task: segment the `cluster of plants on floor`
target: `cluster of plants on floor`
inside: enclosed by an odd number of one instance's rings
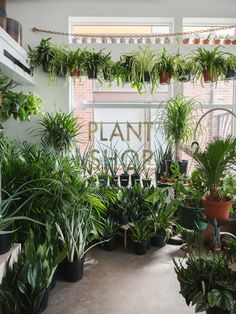
[[[106,81],[110,82],[115,81],[119,84],[124,84],[129,83],[141,93],[146,84],[150,83],[152,92],[156,89],[159,84],[170,84],[171,79],[183,82],[200,80],[202,84],[209,82],[215,82],[219,80],[235,79],[236,63],[236,57],[231,53],[225,52],[220,45],[210,50],[200,47],[196,49],[193,53],[186,56],[181,56],[179,52],[175,54],[171,54],[164,48],[160,51],[153,51],[149,46],[144,48],[140,47],[136,50],[121,56],[119,61],[116,62],[112,60],[111,55],[104,50],[99,51],[79,48],[74,51],[67,46],[58,45],[51,42],[50,38],[40,40],[39,45],[33,48],[28,46],[28,54],[30,65],[32,70],[42,65],[44,71],[49,73],[50,82],[54,85],[57,77],[77,77],[84,75],[90,79],[94,79],[98,78],[101,82]]]
[[[9,78],[0,71],[0,122],[4,122],[11,117],[18,121],[29,121],[32,115],[38,115],[43,109],[42,105],[43,101],[37,94],[30,92],[27,95],[22,92],[15,92],[11,90],[17,85],[13,80]]]

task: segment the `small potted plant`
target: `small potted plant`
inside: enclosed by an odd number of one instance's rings
[[[115,250],[116,246],[116,236],[118,233],[120,226],[110,218],[106,218],[108,219],[103,219],[102,223],[103,227],[102,236],[102,240],[106,240],[106,242],[104,242],[101,244],[104,250],[108,251],[112,251]]]
[[[168,191],[159,188],[151,195],[147,199],[147,201],[154,205],[149,207],[149,224],[152,229],[151,245],[158,247],[164,247],[169,239],[173,232],[173,227],[176,223],[175,213],[177,209],[178,203],[175,199],[166,204],[166,199],[168,195]]]
[[[213,38],[213,44],[216,45],[220,45],[221,43],[221,36],[217,35],[216,34]]]
[[[202,40],[202,44],[207,45],[211,42],[210,41],[212,34],[211,33],[207,36],[208,37]]]
[[[224,181],[227,179],[226,174],[229,169],[234,165],[236,161],[235,157],[236,147],[236,139],[229,137],[223,140],[219,139],[214,139],[208,146],[205,151],[200,151],[198,150],[193,153],[192,156],[197,164],[201,177],[203,183],[206,187],[207,192],[202,199],[202,203],[204,208],[207,219],[212,221],[215,219],[219,221],[223,221],[228,220],[229,214],[229,209],[232,203],[232,194],[234,189],[229,183],[227,189],[223,188],[224,186]]]
[[[189,256],[186,261],[178,261],[174,260],[175,270],[180,286],[180,293],[185,299],[188,306],[191,304],[196,306],[195,312],[201,312],[206,311],[206,314],[232,314],[235,308],[236,290],[236,277],[235,272],[233,272],[228,263],[228,259],[221,254],[212,254],[214,255],[200,257],[193,255]]]
[[[167,50],[164,47],[162,51],[162,52],[158,59],[156,64],[154,67],[154,71],[158,71],[157,72],[159,75],[159,80],[161,85],[169,85],[170,83],[171,77],[173,76],[174,72],[174,59],[172,55],[168,54]]]
[[[127,187],[129,184],[129,170],[131,165],[131,161],[129,157],[126,155],[122,154],[118,154],[118,156],[117,156],[119,160],[121,167],[123,171],[124,172],[120,174],[120,185],[123,187]]]
[[[231,44],[234,45],[236,45],[236,39],[235,38],[231,40]]]
[[[226,60],[225,61],[225,70],[226,72],[225,76],[225,80],[229,80],[234,79],[236,78],[236,56],[232,54],[229,54]]]
[[[87,73],[87,75],[89,79],[96,79],[104,64],[105,62],[106,64],[107,60],[110,60],[110,53],[106,54],[103,50],[97,51],[93,50],[91,51],[84,51],[84,55],[83,53],[84,59],[84,67]]]
[[[230,45],[231,43],[231,38],[229,34],[228,34],[224,37],[223,44],[226,45]]]
[[[190,38],[189,37],[185,37],[182,39],[182,43],[185,44],[189,44],[190,40]]]
[[[68,71],[71,77],[75,77],[79,78],[83,73],[83,69],[84,55],[82,50],[78,48],[77,50],[73,51],[71,50],[67,51],[66,56],[66,67],[68,67]]]
[[[195,65],[193,69],[193,77],[201,80],[201,83],[215,82],[220,78],[224,76],[225,71],[224,64],[225,64],[224,57],[225,53],[220,50],[220,46],[218,46],[211,50],[211,51],[204,48],[197,48],[194,56],[192,61]]]
[[[143,170],[142,184],[144,188],[146,187],[150,187],[152,183],[152,177],[155,172],[155,169],[152,169],[151,166],[147,167],[146,165]]]
[[[135,245],[135,254],[139,255],[143,255],[146,254],[147,250],[147,241],[150,236],[149,228],[147,222],[144,220],[140,221],[135,222],[131,228],[132,238]]]
[[[176,55],[174,58],[174,75],[175,79],[181,82],[186,82],[190,81],[193,65],[190,58],[187,56]]]
[[[204,209],[202,206],[202,198],[205,193],[205,188],[202,184],[201,179],[199,172],[196,170],[192,172],[191,179],[189,184],[185,184],[183,180],[178,180],[173,186],[175,193],[176,197],[180,202],[178,209],[179,222],[181,226],[187,229],[192,230],[206,230],[207,224],[201,219]]]
[[[195,38],[193,39],[192,43],[197,45],[200,44],[200,38],[199,34],[195,34]]]

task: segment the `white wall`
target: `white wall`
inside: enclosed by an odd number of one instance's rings
[[[7,15],[18,20],[23,24],[23,44],[25,48],[29,44],[33,46],[37,44],[42,37],[49,37],[46,35],[32,32],[32,27],[68,32],[68,16],[101,16],[154,17],[176,17],[176,24],[181,25],[183,17],[235,17],[236,4],[235,0],[228,0],[224,1],[220,0],[157,0],[7,0]],[[63,81],[54,89],[48,87],[48,78],[46,74],[39,72],[35,74],[36,87],[34,89],[40,96],[44,98],[47,110],[51,112],[54,108],[54,104],[63,111],[69,111],[69,88],[63,86]],[[26,129],[31,125],[25,126],[19,126],[11,122],[7,124],[7,133],[15,137],[24,138],[25,134],[24,129]],[[54,36],[53,40],[67,43],[67,37]]]

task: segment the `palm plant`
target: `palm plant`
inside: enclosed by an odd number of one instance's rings
[[[168,143],[174,146],[175,161],[181,161],[181,144],[185,143],[190,140],[193,136],[193,127],[195,120],[193,114],[194,108],[197,102],[193,99],[189,100],[180,95],[172,98],[168,101],[166,106],[161,114],[160,121],[160,126],[162,127],[165,139],[169,142]]]
[[[52,149],[59,153],[67,153],[72,146],[78,141],[78,137],[80,133],[80,129],[82,128],[82,124],[78,124],[78,120],[73,116],[73,112],[69,113],[70,114],[59,112],[57,112],[53,115],[47,112],[39,122],[41,128],[36,130],[36,135],[40,135],[43,145],[48,148]]]
[[[195,65],[193,71],[193,75],[196,79],[200,79],[202,84],[203,84],[203,80],[206,84],[206,82],[214,82],[218,80],[219,78],[223,77],[225,73],[224,63],[224,57],[225,53],[220,50],[220,46],[218,46],[211,50],[211,51],[204,48],[197,48],[194,56],[192,61]]]
[[[235,155],[236,149],[236,139],[229,137],[221,140],[219,139],[215,139],[210,143],[205,151],[196,151],[191,155],[197,163],[198,169],[200,173],[203,183],[206,187],[208,193],[203,199],[203,205],[206,211],[207,218],[211,220],[215,219],[222,220],[227,220],[228,216],[229,206],[231,205],[231,201],[232,187],[230,192],[228,188],[227,191],[228,195],[224,195],[224,189],[222,189],[223,183],[225,180],[227,171],[229,171],[231,167],[235,165],[236,159]]]

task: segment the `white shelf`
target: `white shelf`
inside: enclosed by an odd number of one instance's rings
[[[11,60],[4,55],[4,50],[6,51],[25,66],[25,67],[29,68],[29,65],[27,63],[27,52],[18,44],[16,42],[9,34],[0,27],[0,68],[3,72],[5,74],[21,85],[34,85],[34,82],[33,77],[22,69]]]

